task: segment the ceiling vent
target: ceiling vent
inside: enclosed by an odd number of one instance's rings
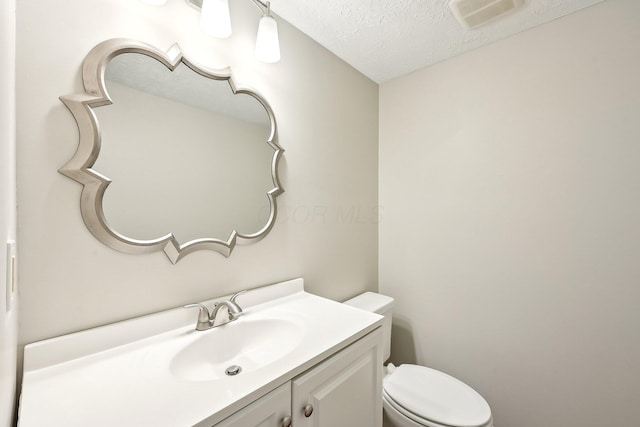
[[[470,29],[475,28],[504,15],[517,8],[523,4],[523,0],[450,0],[449,6],[455,16],[462,25]]]

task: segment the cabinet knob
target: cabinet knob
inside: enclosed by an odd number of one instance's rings
[[[291,427],[292,423],[292,420],[290,416],[287,416],[283,418],[281,422],[281,427]]]
[[[314,405],[308,404],[303,408],[304,416],[308,418],[309,417],[312,415],[314,409],[313,406]]]

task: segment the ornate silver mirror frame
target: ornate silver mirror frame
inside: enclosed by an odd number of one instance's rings
[[[284,191],[280,184],[278,174],[278,164],[284,150],[276,142],[277,132],[274,114],[267,101],[254,91],[244,88],[238,88],[233,82],[229,68],[212,71],[198,66],[184,57],[176,43],[165,53],[145,43],[128,39],[111,39],[97,45],[88,54],[83,62],[82,75],[85,92],[59,97],[73,115],[79,129],[79,144],[76,152],[70,161],[59,170],[59,172],[83,185],[80,203],[81,212],[84,223],[94,236],[108,247],[130,254],[145,254],[162,250],[174,264],[189,253],[200,250],[211,250],[216,251],[228,257],[236,245],[254,242],[263,238],[273,227],[277,212],[276,197]],[[273,184],[273,188],[265,194],[271,208],[265,225],[253,234],[241,234],[234,229],[226,240],[209,237],[197,238],[181,244],[171,233],[149,240],[131,239],[112,228],[105,217],[103,206],[103,198],[105,191],[111,182],[109,178],[92,169],[99,155],[101,147],[101,134],[94,108],[113,104],[105,87],[105,72],[108,62],[114,57],[124,53],[139,53],[153,58],[165,65],[171,72],[182,63],[204,78],[227,81],[233,93],[250,95],[262,105],[268,115],[271,126],[267,142],[274,151],[270,167]]]

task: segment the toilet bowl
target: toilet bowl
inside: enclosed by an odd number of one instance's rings
[[[440,371],[419,365],[405,364],[396,367],[390,363],[385,367],[386,373],[383,380],[383,394],[382,398],[384,413],[385,427],[493,427],[491,411],[489,406],[482,396],[463,382]],[[383,315],[384,360],[389,359],[390,351],[391,325],[393,298],[371,292],[367,292],[344,302],[348,305]]]

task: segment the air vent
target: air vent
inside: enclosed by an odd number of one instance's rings
[[[523,4],[523,0],[450,0],[449,6],[455,16],[462,25],[470,29],[477,27],[495,19],[519,7]]]

